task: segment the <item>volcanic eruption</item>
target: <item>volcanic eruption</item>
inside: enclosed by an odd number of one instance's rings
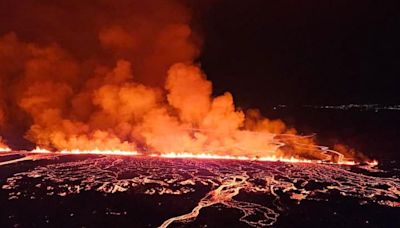
[[[2,36],[0,40],[0,118],[1,134],[14,138],[23,137],[44,151],[122,151],[136,153],[188,157],[205,156],[241,158],[279,158],[312,159],[339,162],[354,161],[354,154],[336,156],[337,152],[316,145],[312,137],[297,135],[296,129],[288,128],[281,120],[270,120],[264,117],[256,110],[243,110],[235,106],[233,95],[228,92],[212,95],[212,85],[198,64],[194,61],[200,52],[201,44],[200,35],[191,29],[191,14],[189,8],[178,1],[155,1],[151,3],[140,1],[103,1],[88,4],[77,1],[44,4],[29,0],[25,0],[23,4],[13,4],[4,14],[10,18],[8,22],[2,22]],[[21,13],[26,7],[30,9],[28,13]]]
[[[394,208],[400,206],[400,182],[396,172],[383,172],[375,167],[379,164],[345,144],[337,143],[330,148],[318,145],[316,136],[303,134],[281,120],[267,118],[257,109],[243,109],[235,104],[235,95],[229,92],[215,93],[211,82],[201,67],[200,57],[204,37],[194,17],[191,1],[175,0],[144,0],[56,1],[20,0],[0,3],[0,202],[7,211],[0,211],[0,226],[26,227],[61,226],[69,225],[82,227],[103,226],[167,227],[173,224],[205,226],[221,219],[224,226],[231,227],[242,225],[257,227],[271,226],[279,222],[278,217],[300,206],[304,200],[327,203],[355,202],[356,206],[368,204],[377,207]],[[355,204],[343,204],[346,210]]]

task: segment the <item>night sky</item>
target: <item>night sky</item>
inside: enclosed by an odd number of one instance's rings
[[[269,106],[280,104],[302,105],[307,104],[329,104],[370,103],[391,104],[400,102],[398,89],[400,72],[399,66],[400,62],[400,16],[396,1],[348,1],[344,0],[330,1],[307,1],[283,0],[279,1],[261,0],[240,1],[223,0],[215,1],[195,17],[204,37],[203,50],[199,60],[208,76],[214,83],[214,90],[218,94],[228,90],[232,91],[240,107]]]

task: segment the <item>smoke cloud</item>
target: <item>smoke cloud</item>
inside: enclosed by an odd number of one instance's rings
[[[257,110],[243,111],[235,107],[232,94],[228,92],[212,98],[212,84],[194,61],[200,51],[199,36],[190,28],[191,16],[190,10],[179,1],[169,0],[144,1],[140,0],[62,1],[46,1],[22,0],[17,2],[0,3],[1,18],[0,29],[0,136],[16,126],[26,129],[24,137],[39,146],[59,150],[66,149],[141,150],[146,149],[157,153],[182,152],[226,154],[256,156],[281,155],[301,155],[306,150],[309,156],[314,154],[303,145],[314,145],[313,140],[303,139],[301,149],[293,138],[284,138],[290,149],[282,150],[276,139],[278,135],[286,133],[295,134],[295,130],[287,128],[282,121],[265,119]]]

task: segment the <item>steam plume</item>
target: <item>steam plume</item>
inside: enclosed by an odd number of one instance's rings
[[[277,134],[296,132],[292,129],[287,129],[282,121],[272,121],[263,117],[255,110],[243,111],[235,107],[232,94],[228,92],[212,98],[212,85],[200,68],[193,61],[199,52],[198,36],[190,27],[190,11],[178,1],[157,0],[153,1],[131,0],[84,2],[76,0],[56,2],[23,0],[6,7],[0,6],[1,12],[8,20],[1,22],[0,55],[0,126],[3,133],[13,128],[17,122],[26,129],[25,138],[42,147],[58,149],[73,149],[136,150],[145,148],[157,152],[228,153],[237,155],[265,156],[280,153],[284,155],[304,153],[304,145],[315,145],[311,139],[302,139],[303,149],[289,139],[285,139],[292,150],[277,150],[283,145],[275,141]],[[307,150],[308,155],[315,155]]]

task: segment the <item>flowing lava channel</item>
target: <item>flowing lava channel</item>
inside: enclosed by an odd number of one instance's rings
[[[350,166],[297,162],[293,163],[246,160],[190,159],[175,159],[167,157],[153,157],[93,155],[75,161],[63,162],[57,161],[53,164],[38,166],[25,172],[16,173],[6,179],[2,187],[3,191],[8,191],[9,200],[28,199],[32,200],[55,196],[62,197],[89,191],[93,191],[108,194],[122,193],[167,196],[180,195],[190,197],[201,188],[206,192],[192,209],[183,213],[175,212],[173,216],[166,217],[162,223],[151,226],[168,227],[172,224],[185,224],[194,221],[203,211],[210,207],[218,207],[236,209],[242,214],[237,220],[253,227],[269,226],[276,223],[279,217],[284,211],[286,199],[300,203],[304,200],[321,201],[327,201],[332,194],[340,193],[340,197],[357,199],[361,205],[371,203],[391,207],[400,207],[400,180],[395,178],[378,177],[357,173],[350,170]],[[268,201],[258,202],[249,202],[245,199],[254,194],[265,197]],[[115,210],[114,214],[122,216],[128,216],[126,211]],[[66,156],[77,156],[57,153],[59,157]]]

